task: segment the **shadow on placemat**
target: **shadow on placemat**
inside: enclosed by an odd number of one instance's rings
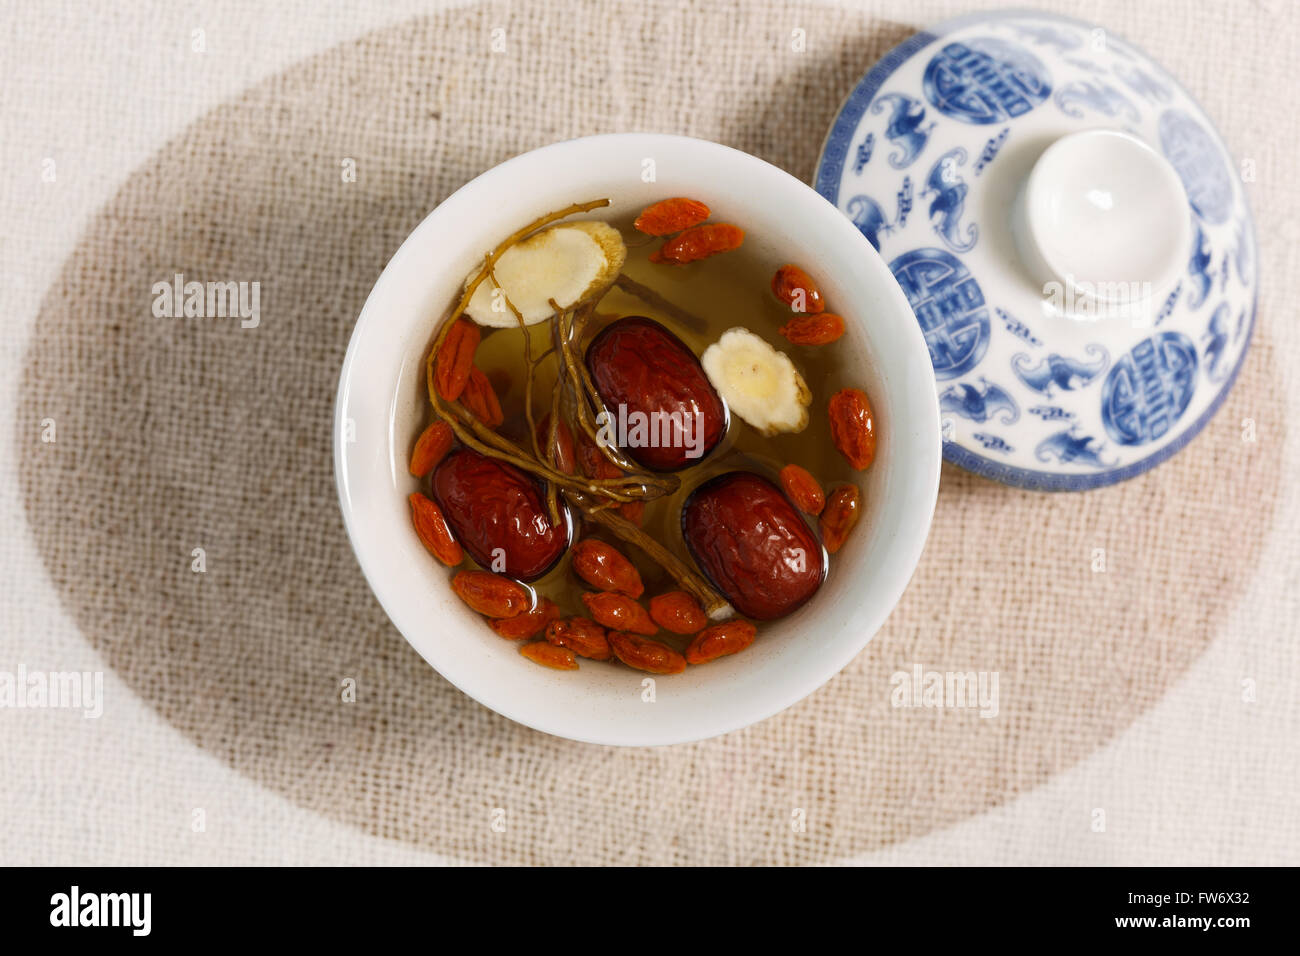
[[[816,862],[919,835],[1019,795],[1092,751],[1150,706],[1206,646],[1255,568],[1280,476],[1273,456],[1239,439],[1244,415],[1284,430],[1269,338],[1261,334],[1226,407],[1189,449],[1147,476],[1108,490],[1056,496],[1013,491],[946,469],[931,545],[904,600],[872,645],[822,691],[775,719],[719,740],[656,751],[616,751],[557,740],[513,724],[460,695],[407,647],[370,595],[349,549],[336,504],[330,453],[331,410],[339,368],[354,319],[387,258],[431,207],[472,176],[517,152],[570,136],[621,129],[671,130],[732,143],[808,178],[838,103],[867,66],[910,31],[848,12],[744,4],[703,11],[589,2],[553,24],[539,8],[455,11],[386,30],[303,63],[203,118],[134,175],[91,225],[46,299],[33,338],[21,398],[23,420],[56,419],[58,443],[18,447],[29,520],[47,567],[86,637],[137,692],[197,745],[299,804],[377,834],[473,859],[500,862]],[[202,281],[260,281],[262,322],[154,318],[152,285],[178,273]],[[891,708],[891,674],[924,670],[998,672],[1000,714]],[[789,50],[791,26],[808,30],[807,53]],[[358,702],[340,703],[340,681],[356,678]],[[489,50],[495,26],[505,28],[506,54]],[[206,573],[191,571],[193,548],[205,549]],[[496,807],[507,810],[505,833],[489,826]],[[1092,571],[1095,548],[1105,548],[1108,571]]]

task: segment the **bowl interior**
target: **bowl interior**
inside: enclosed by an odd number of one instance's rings
[[[870,640],[900,596],[923,548],[936,496],[940,458],[939,416],[931,366],[923,337],[903,294],[870,244],[828,202],[791,176],[752,156],[706,141],[650,134],[618,134],[564,142],[517,157],[479,177],[442,203],[405,241],[373,289],[355,329],[340,381],[335,424],[336,468],[345,521],[361,566],[391,620],[422,656],[459,689],[508,717],[548,733],[599,743],[629,745],[666,744],[704,738],[748,725],[797,702],[840,670]],[[578,201],[609,196],[611,217],[678,194],[708,202],[716,220],[735,222],[747,230],[746,244],[774,269],[788,261],[814,268],[825,292],[846,318],[847,334],[835,347],[848,350],[879,421],[877,460],[860,480],[866,506],[861,524],[833,562],[828,579],[815,599],[790,617],[762,625],[758,642],[743,654],[658,679],[623,667],[585,662],[578,672],[548,672],[520,656],[517,644],[500,639],[450,592],[447,572],[425,552],[410,529],[407,496],[417,485],[405,468],[411,444],[425,416],[424,360],[436,327],[452,305],[465,276],[500,239],[545,213]],[[812,414],[824,414],[826,398],[811,381],[816,398]]]

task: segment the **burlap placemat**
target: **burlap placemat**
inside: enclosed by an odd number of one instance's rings
[[[678,132],[732,144],[807,178],[840,99],[874,60],[915,28],[858,11],[761,3],[687,5],[593,1],[559,7],[532,3],[451,11],[378,32],[296,66],[201,119],[137,171],[90,225],[43,304],[26,361],[19,416],[59,421],[59,448],[17,447],[27,517],[48,570],[84,634],[140,696],[199,746],[298,804],[378,834],[477,861],[551,863],[816,863],[919,835],[1020,795],[1105,743],[1151,705],[1205,648],[1254,574],[1279,494],[1285,421],[1266,292],[1254,346],[1226,406],[1187,451],[1143,478],[1083,495],[1016,492],[946,467],[931,542],[909,591],[873,644],[828,686],[781,716],[718,740],[661,750],[612,750],[562,741],[516,726],[463,696],[423,663],[388,623],[357,570],[336,507],[330,453],[331,409],[341,360],[359,307],[388,257],[429,209],[466,180],[509,156],[568,136],[632,129]],[[194,278],[262,282],[261,326],[154,318],[151,285],[178,272]],[[914,668],[1000,673],[1000,715],[890,707],[891,674]],[[1268,444],[1242,442],[1244,417],[1271,435]],[[358,680],[357,703],[339,703],[341,678]],[[792,28],[808,30],[806,53],[790,50]],[[206,549],[207,573],[191,572],[192,548]],[[1280,265],[1264,232],[1261,268]],[[496,807],[508,813],[504,833],[486,825]],[[356,182],[340,177],[343,160],[355,160]],[[1107,571],[1094,571],[1095,549],[1105,549]]]

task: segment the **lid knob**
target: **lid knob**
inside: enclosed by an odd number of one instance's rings
[[[1180,177],[1164,157],[1132,135],[1114,130],[1094,129],[1070,133],[1051,144],[1036,161],[1021,190],[1013,223],[1018,249],[1031,273],[1045,284],[1056,281],[1075,302],[1087,301],[1087,307],[1135,305],[1169,290],[1186,266],[1191,240],[1187,198]]]

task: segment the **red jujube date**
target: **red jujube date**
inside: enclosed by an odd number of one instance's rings
[[[823,551],[815,535],[778,487],[760,476],[746,472],[730,472],[709,480],[692,493],[682,512],[682,530],[687,546],[698,565],[741,615],[761,621],[786,616],[810,599],[820,586],[824,575]]]
[[[568,547],[570,534],[567,516],[563,512],[560,526],[551,524],[542,492],[534,480],[518,468],[485,456],[467,448],[451,452],[436,468],[432,482],[434,496],[464,550],[481,566],[523,581],[535,580],[551,568]]]
[[[726,409],[694,353],[668,329],[647,317],[629,316],[611,323],[594,338],[586,351],[586,363],[595,386],[614,421],[608,432],[630,458],[655,471],[674,471],[699,462],[717,445],[725,433],[727,421]]]

